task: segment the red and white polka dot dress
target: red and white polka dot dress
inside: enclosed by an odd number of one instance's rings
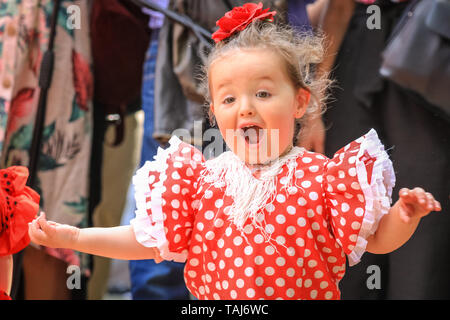
[[[297,147],[293,148],[288,156],[277,161],[276,174],[265,184],[252,176],[250,170],[232,153],[226,152],[215,159],[206,161],[198,150],[176,138],[171,138],[169,149],[159,150],[154,162],[148,162],[139,170],[134,178],[137,206],[136,217],[131,221],[138,241],[145,246],[158,248],[163,259],[185,262],[185,281],[192,294],[200,299],[340,299],[338,283],[345,273],[345,260],[347,255],[350,265],[357,263],[365,250],[368,237],[375,232],[380,219],[390,208],[392,190],[395,180],[392,165],[375,131],[370,132],[338,151],[332,159]],[[253,210],[253,214],[241,214]]]

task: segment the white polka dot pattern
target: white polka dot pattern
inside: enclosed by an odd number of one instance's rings
[[[185,280],[188,288],[198,299],[340,299],[337,283],[344,276],[346,257],[355,247],[365,214],[365,201],[355,168],[360,143],[353,142],[339,151],[330,159],[312,152],[305,152],[298,157],[291,185],[285,178],[289,167],[285,165],[278,176],[277,194],[260,213],[258,219],[263,222],[264,230],[257,228],[248,220],[243,231],[239,231],[228,219],[226,212],[233,200],[225,194],[225,189],[215,186],[214,182],[202,183],[200,153],[193,147],[181,142],[178,149],[170,158],[166,172],[163,212],[166,235],[170,251],[179,252],[189,250],[185,270]],[[371,173],[373,161],[366,156],[367,172]],[[158,174],[153,178],[149,175],[149,181],[159,182]],[[264,238],[263,231],[270,235],[270,239]],[[152,211],[148,209],[150,220]],[[194,184],[202,187],[195,189]],[[196,162],[195,168],[190,164]],[[181,195],[183,189],[188,191]],[[175,166],[175,162],[183,164]],[[193,207],[195,201],[200,202]]]

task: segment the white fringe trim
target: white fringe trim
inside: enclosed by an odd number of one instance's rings
[[[395,175],[391,161],[379,139],[375,130],[371,129],[362,139],[361,145],[357,155],[355,164],[359,183],[365,198],[365,213],[355,247],[348,256],[350,266],[357,264],[365,251],[367,244],[367,238],[376,232],[379,222],[384,215],[388,213],[392,202],[392,191],[395,184]],[[365,152],[366,150],[371,157],[376,158],[373,167],[370,186],[367,172],[364,162],[358,160]]]
[[[164,214],[162,211],[162,195],[165,190],[164,182],[167,178],[166,171],[168,167],[167,161],[170,157],[179,147],[181,140],[174,135],[169,141],[170,146],[166,149],[158,148],[157,154],[154,157],[154,161],[146,161],[144,165],[138,170],[133,178],[133,182],[135,189],[135,197],[137,210],[135,211],[136,217],[129,222],[133,227],[137,241],[146,247],[157,247],[162,258],[166,260],[173,260],[177,262],[184,262],[187,258],[187,251],[180,253],[170,252],[168,247],[169,243],[167,239],[164,224]],[[152,172],[159,173],[159,180],[153,184],[153,188],[150,190],[149,173]],[[151,200],[147,203],[146,197],[151,194]],[[151,215],[149,216],[147,210],[151,209]]]
[[[225,195],[231,197],[233,201],[232,205],[223,210],[229,219],[243,235],[244,225],[250,217],[252,226],[260,230],[266,241],[270,243],[271,235],[265,228],[264,220],[260,214],[261,210],[274,201],[277,194],[277,186],[278,176],[284,168],[282,168],[286,163],[289,168],[284,180],[286,181],[284,188],[288,191],[293,181],[293,177],[297,164],[296,160],[304,152],[305,148],[293,147],[288,153],[270,164],[262,168],[260,178],[255,178],[249,168],[231,151],[225,152],[216,158],[209,160],[205,162],[205,168],[201,173],[201,187],[206,183],[217,188],[221,188],[225,187]]]

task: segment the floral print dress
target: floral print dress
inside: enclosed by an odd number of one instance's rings
[[[194,296],[200,299],[340,299],[338,284],[344,275],[347,258],[351,266],[359,262],[367,245],[367,238],[375,232],[382,216],[389,211],[395,178],[391,162],[375,131],[375,129],[341,149],[331,159],[296,146],[287,154],[266,167],[257,179],[241,160],[229,150],[216,158],[205,161],[200,151],[174,137],[170,141],[170,147],[165,150],[160,149],[153,162],[147,161],[134,178],[137,207],[136,216],[131,222],[138,242],[147,247],[158,247],[162,259],[186,262],[184,277],[188,288]]]
[[[47,107],[43,135],[43,146],[39,155],[37,185],[32,187],[41,195],[41,206],[50,220],[77,226],[85,226],[87,216],[88,180],[92,125],[91,118],[93,83],[90,65],[91,61],[90,50],[88,4],[87,0],[70,1],[62,0],[58,16],[54,49],[55,59],[51,86],[48,92]],[[41,62],[49,41],[50,23],[54,0],[0,0],[0,166],[4,168],[14,165],[29,166],[29,151],[39,97],[38,81]],[[79,257],[70,250],[46,249],[49,253],[72,264],[79,264]]]

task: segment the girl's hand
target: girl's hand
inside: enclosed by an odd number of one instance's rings
[[[406,188],[402,188],[399,192],[399,206],[399,215],[403,222],[408,223],[412,220],[419,219],[427,215],[432,211],[441,211],[441,206],[439,202],[435,200],[432,194],[426,191],[421,188],[417,187],[412,190]]]
[[[41,215],[30,223],[29,224],[29,234],[31,241],[37,244],[52,248],[71,248],[73,244],[77,241],[79,233],[79,229],[73,226],[62,224],[57,223],[52,221],[47,221],[44,212],[41,212]]]

